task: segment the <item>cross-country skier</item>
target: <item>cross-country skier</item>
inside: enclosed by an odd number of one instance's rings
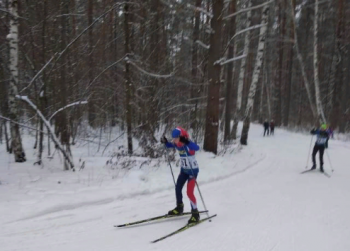
[[[274,135],[274,131],[275,125],[274,120],[271,120],[270,125],[270,135]]]
[[[160,141],[165,144],[167,148],[176,148],[179,153],[181,161],[181,170],[176,183],[176,198],[177,206],[172,210],[167,213],[170,215],[179,215],[183,214],[184,208],[182,190],[187,181],[187,194],[190,201],[192,215],[188,222],[189,223],[199,222],[200,216],[197,207],[196,199],[194,195],[194,191],[199,170],[197,162],[195,158],[195,151],[199,151],[199,146],[195,143],[189,140],[188,133],[184,129],[180,127],[176,127],[172,132],[172,142],[169,142],[165,136],[162,137]]]
[[[267,119],[266,119],[263,124],[264,128],[264,132],[263,136],[265,136],[266,131],[267,133],[267,137],[269,134],[269,123]]]
[[[311,169],[316,169],[316,162],[315,157],[318,151],[319,151],[320,165],[320,171],[323,172],[324,172],[323,167],[324,162],[323,161],[323,157],[325,149],[325,146],[329,138],[329,135],[327,131],[327,126],[326,124],[322,124],[320,128],[318,129],[315,128],[311,130],[311,134],[316,135],[317,135],[317,137],[314,148],[313,147],[312,157],[313,165]]]

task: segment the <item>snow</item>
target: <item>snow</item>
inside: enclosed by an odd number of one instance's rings
[[[206,250],[273,251],[332,251],[350,251],[350,221],[348,192],[350,188],[349,178],[350,174],[347,158],[350,153],[350,143],[330,139],[328,152],[335,171],[330,179],[318,172],[299,174],[304,170],[310,143],[310,136],[276,129],[273,137],[262,137],[262,125],[251,125],[247,147],[239,148],[232,147],[223,155],[218,156],[200,151],[197,156],[200,169],[198,181],[206,205],[212,214],[219,214],[211,223],[207,222],[155,244],[149,242],[171,232],[185,224],[187,217],[121,229],[117,229],[112,226],[163,214],[175,206],[173,182],[167,163],[163,160],[159,162],[155,160],[138,167],[147,160],[141,157],[133,158],[135,167],[128,171],[105,164],[109,157],[101,157],[101,153],[96,153],[97,146],[76,144],[72,149],[77,172],[61,171],[61,161],[57,154],[53,160],[44,159],[44,167],[33,166],[36,156],[32,149],[34,137],[23,136],[28,160],[25,164],[13,163],[13,156],[7,154],[2,144],[0,148],[0,177],[2,184],[0,188],[0,235],[1,251],[16,250],[36,251],[41,250],[86,250]],[[332,174],[327,156],[325,153],[325,170]],[[184,192],[185,209],[189,211],[189,203]],[[199,202],[199,209],[204,209],[197,191],[196,195]],[[85,168],[79,172],[79,166],[85,160]],[[180,169],[172,162],[175,175]],[[113,147],[117,148],[117,142]]]

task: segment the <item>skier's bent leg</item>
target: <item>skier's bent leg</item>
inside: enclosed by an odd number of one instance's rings
[[[181,172],[180,173],[178,177],[175,190],[176,192],[176,199],[177,203],[176,207],[168,212],[168,215],[179,215],[183,214],[184,209],[184,205],[182,201],[183,196],[182,195],[182,189],[184,185],[188,178],[188,175],[185,174]]]
[[[323,162],[323,157],[325,149],[324,147],[320,147],[319,150],[319,154],[320,162],[321,170],[323,168],[324,160]]]
[[[316,145],[315,145],[313,149],[312,156],[312,161],[314,166],[316,166],[316,161],[315,157],[317,153],[318,149]]]
[[[194,195],[194,191],[196,184],[196,177],[192,177],[190,178],[189,179],[187,185],[187,195],[190,201],[192,209],[197,209],[197,206],[196,199]]]

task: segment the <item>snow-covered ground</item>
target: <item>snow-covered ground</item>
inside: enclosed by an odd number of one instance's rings
[[[346,142],[330,140],[328,153],[335,171],[330,179],[318,172],[301,174],[305,167],[311,136],[293,133],[277,129],[274,137],[262,137],[262,126],[252,125],[249,137],[249,145],[240,150],[217,157],[209,153],[199,152],[197,157],[200,168],[198,181],[207,206],[211,214],[219,214],[216,218],[156,244],[150,242],[184,225],[188,221],[186,217],[121,229],[114,228],[115,225],[164,214],[175,206],[173,183],[168,164],[154,161],[128,171],[106,165],[107,157],[92,153],[93,148],[80,147],[74,148],[73,156],[78,165],[79,157],[85,162],[85,169],[74,172],[62,172],[62,164],[57,156],[53,161],[45,160],[44,168],[32,165],[35,160],[35,154],[29,149],[33,144],[31,137],[25,139],[28,161],[24,164],[15,164],[12,156],[5,153],[4,146],[0,145],[0,230],[0,250],[59,251],[82,250],[86,251],[131,250],[212,250],[259,251],[350,251],[350,202],[349,198],[350,182],[350,171],[348,160],[350,153],[350,145]],[[325,170],[332,175],[327,153],[325,154]],[[135,166],[140,166],[146,159],[136,158]],[[185,209],[189,210],[189,204],[185,196]],[[200,209],[204,208],[197,193]],[[179,169],[173,165],[174,170],[177,174]]]

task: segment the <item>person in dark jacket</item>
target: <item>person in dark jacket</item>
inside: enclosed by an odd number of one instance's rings
[[[326,124],[322,124],[320,128],[317,129],[315,128],[311,130],[311,134],[316,135],[317,135],[317,137],[314,148],[313,147],[312,157],[313,165],[311,169],[316,169],[316,162],[315,158],[318,151],[319,151],[320,165],[320,171],[323,172],[324,172],[323,166],[324,162],[323,161],[323,157],[326,146],[326,144],[329,138],[329,135],[327,131],[327,126]]]
[[[267,119],[266,119],[263,124],[264,128],[264,135],[262,136],[265,136],[266,132],[268,137],[269,133],[269,123]]]
[[[274,120],[271,120],[270,125],[270,135],[274,135],[274,131],[275,125]]]

